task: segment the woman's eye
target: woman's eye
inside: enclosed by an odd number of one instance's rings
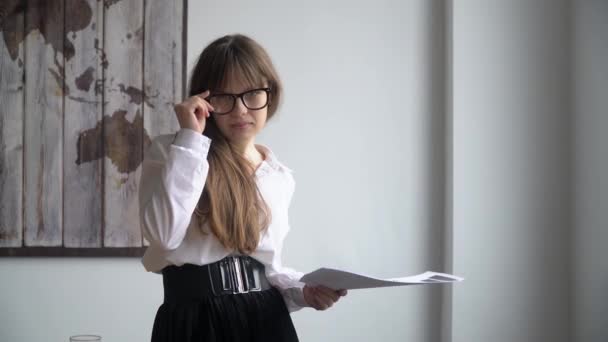
[[[220,96],[215,96],[211,97],[210,102],[213,104],[222,104],[230,102],[232,100],[230,96],[224,96],[218,95]]]

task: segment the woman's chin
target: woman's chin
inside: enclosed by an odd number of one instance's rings
[[[253,132],[240,132],[234,133],[236,132],[229,132],[231,133],[228,138],[229,139],[231,143],[240,144],[246,143],[252,139],[255,135]]]

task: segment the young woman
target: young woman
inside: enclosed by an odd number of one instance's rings
[[[215,40],[203,50],[192,73],[189,85],[189,98],[174,107],[180,129],[176,134],[162,135],[154,139],[144,157],[139,197],[142,232],[150,244],[142,261],[148,271],[163,274],[164,301],[158,310],[153,326],[152,341],[298,341],[289,312],[308,306],[322,311],[332,306],[347,291],[306,286],[298,281],[303,274],[282,266],[281,253],[283,242],[289,229],[288,210],[295,184],[292,173],[267,146],[255,143],[255,137],[276,113],[282,94],[281,83],[269,56],[257,42],[243,35],[228,35]]]

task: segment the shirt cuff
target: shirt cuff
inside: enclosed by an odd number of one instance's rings
[[[295,287],[293,293],[293,300],[296,305],[300,307],[310,307],[310,306],[306,301],[304,297],[303,290],[304,285],[300,286],[302,287]]]
[[[298,286],[296,287],[291,287],[281,291],[283,295],[287,308],[290,313],[294,312],[306,307],[311,307],[306,301],[303,294],[303,287]]]
[[[176,134],[174,138],[173,144],[185,148],[192,149],[203,155],[207,155],[211,144],[211,139],[201,133],[191,129],[185,128],[181,128]]]

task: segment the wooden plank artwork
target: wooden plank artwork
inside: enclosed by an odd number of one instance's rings
[[[3,39],[0,39],[0,247],[18,247],[22,245],[23,237],[23,217],[22,213],[23,183],[23,125],[24,69],[23,44],[18,43],[23,41],[24,31],[24,13],[18,13],[0,23],[3,28]],[[3,18],[2,13],[0,9],[0,18]]]
[[[173,105],[175,99],[182,98],[183,87],[182,82],[182,77],[175,77],[182,72],[184,67],[181,56],[182,52],[182,28],[183,6],[177,1],[147,1],[144,21],[148,23],[155,20],[162,22],[169,27],[177,27],[177,30],[167,30],[161,25],[147,25],[144,34],[144,45],[148,51],[154,51],[158,53],[144,54],[145,91],[150,95],[144,103],[145,118],[144,123],[145,131],[152,136],[156,136],[177,131],[180,127],[173,114]],[[171,67],[173,72],[165,72],[166,67]],[[149,243],[143,238],[143,243],[146,247]],[[145,139],[144,144],[146,148],[149,142]]]
[[[25,29],[25,104],[23,116],[24,120],[24,217],[25,221],[24,234],[24,246],[62,246],[62,175],[61,171],[63,122],[63,84],[61,77],[63,66],[63,41],[64,29],[62,20],[64,7],[62,1],[47,2],[37,1],[28,1],[26,6]],[[47,48],[46,43],[50,44],[51,48]]]
[[[65,79],[66,85],[64,133],[64,156],[63,160],[64,174],[64,247],[102,247],[102,199],[100,195],[102,191],[101,182],[103,159],[94,157],[103,151],[101,137],[86,129],[81,136],[82,127],[95,127],[102,119],[103,98],[101,89],[103,76],[103,56],[98,46],[103,37],[103,3],[93,0],[87,0],[77,16],[65,16],[66,30],[74,32],[67,35],[68,40],[79,53],[65,59]],[[83,2],[74,0],[66,0],[66,8],[74,8]]]
[[[179,127],[173,113],[173,104],[182,100],[185,94],[185,45],[184,20],[186,1],[138,0],[2,0],[0,8],[0,256],[141,256],[147,244],[141,235],[137,197],[143,152],[155,136],[176,131]]]

